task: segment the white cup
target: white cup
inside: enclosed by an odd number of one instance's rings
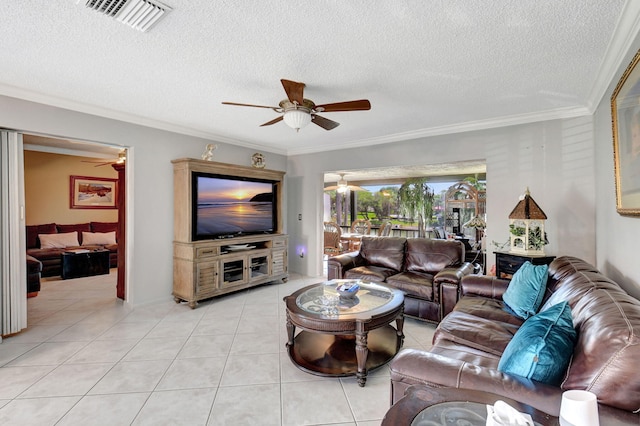
[[[560,411],[560,426],[599,426],[599,422],[597,398],[595,394],[591,392],[582,390],[571,390],[563,392]]]

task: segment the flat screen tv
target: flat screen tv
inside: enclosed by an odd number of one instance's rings
[[[267,180],[205,173],[193,172],[192,177],[193,201],[192,240],[198,240],[233,237],[245,235],[274,233],[277,227],[276,182]]]

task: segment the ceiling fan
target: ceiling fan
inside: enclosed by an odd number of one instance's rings
[[[338,193],[344,193],[348,191],[368,191],[368,190],[359,186],[355,185],[348,185],[347,181],[344,177],[345,173],[340,173],[340,179],[338,180],[336,185],[323,188],[326,191],[337,190]]]
[[[113,160],[81,160],[81,162],[94,163],[99,163],[94,166],[94,167],[98,167],[106,165],[115,164],[124,164],[126,161],[126,150],[123,150],[118,153],[118,158]]]
[[[221,102],[226,105],[244,106],[272,109],[282,115],[261,125],[262,126],[267,126],[283,121],[290,127],[297,131],[312,122],[326,130],[331,130],[337,127],[339,123],[317,115],[319,112],[332,112],[353,111],[370,110],[371,106],[370,102],[366,99],[317,105],[312,101],[303,97],[303,92],[306,84],[283,79],[281,81],[288,98],[281,101],[278,107],[228,102]]]

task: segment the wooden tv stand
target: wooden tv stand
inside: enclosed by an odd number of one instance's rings
[[[215,240],[210,240],[187,243],[174,242],[174,275],[173,294],[175,302],[188,301],[190,308],[195,308],[198,301],[238,290],[281,279],[286,282],[287,278],[287,235],[264,235]],[[229,245],[249,244],[250,249],[233,251],[229,249]]]
[[[173,297],[176,302],[186,301],[191,308],[195,308],[198,301],[277,280],[288,281],[288,239],[286,234],[282,233],[282,187],[284,172],[247,167],[194,159],[178,159],[172,161],[174,168],[174,212]],[[196,241],[192,241],[192,172],[203,172],[231,176],[260,178],[276,182],[277,228],[273,234],[263,234]],[[229,246],[247,244],[246,249],[235,249]]]

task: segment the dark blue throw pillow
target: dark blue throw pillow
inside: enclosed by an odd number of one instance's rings
[[[548,265],[540,265],[534,266],[527,260],[516,272],[513,276],[503,296],[503,300],[511,310],[522,319],[526,319],[536,314],[540,306],[546,290],[546,285],[548,274]]]
[[[498,364],[498,370],[507,373],[524,377],[552,385],[559,385],[565,374],[572,356],[577,337],[574,327],[570,307],[567,302],[561,302],[526,320],[506,347]]]

